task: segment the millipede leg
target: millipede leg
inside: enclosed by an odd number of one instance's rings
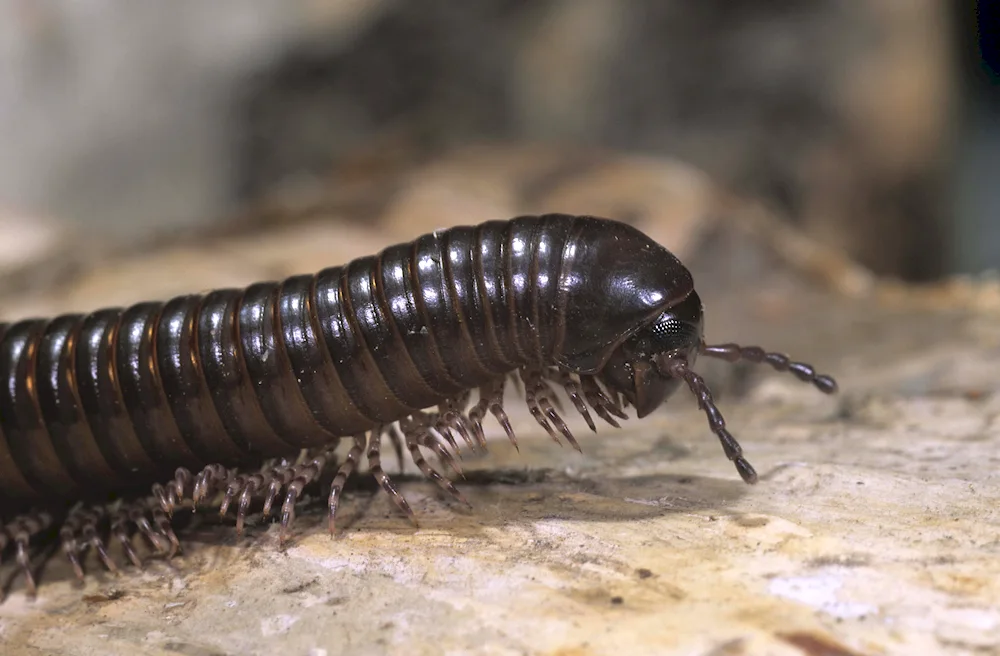
[[[484,449],[486,443],[481,439],[474,422],[471,418],[471,412],[465,413],[471,393],[468,392],[456,398],[439,404],[437,419],[434,424],[435,429],[448,441],[452,448],[458,451],[457,444],[452,434],[453,430],[457,430],[462,438],[474,452],[475,448],[474,437]]]
[[[462,431],[447,420],[445,414],[438,414],[434,421],[434,429],[449,446],[461,457],[459,447],[454,435],[456,429],[462,435],[463,441],[467,444],[472,445],[471,436],[468,430],[463,434]],[[475,430],[471,431],[474,435]]]
[[[245,480],[245,484],[240,494],[236,515],[236,529],[237,537],[242,537],[245,525],[246,518],[249,512],[251,503],[257,493],[266,486],[269,486],[270,480],[261,472],[249,475]]]
[[[74,509],[70,513],[64,520],[60,528],[59,532],[61,547],[67,559],[70,563],[79,582],[84,582],[84,573],[79,559],[79,555],[81,548],[77,539],[76,535],[78,531],[78,509]]]
[[[540,372],[532,370],[522,370],[521,375],[524,382],[526,402],[531,413],[557,444],[562,444],[549,422],[550,420],[576,451],[582,451],[569,428],[553,406],[550,399],[555,396],[552,389],[548,386]]]
[[[282,514],[280,534],[280,543],[282,547],[286,542],[289,530],[295,517],[295,506],[304,490],[309,484],[318,479],[329,463],[335,461],[335,452],[338,441],[306,462],[296,465],[292,468],[293,478],[286,488],[286,495],[281,510]]]
[[[335,518],[344,486],[355,469],[360,458],[366,447],[366,438],[364,434],[354,436],[354,443],[347,455],[345,460],[339,468],[331,484],[331,489],[328,502],[329,516],[328,525],[331,536],[335,533]]]
[[[462,503],[470,507],[469,503],[452,482],[442,476],[432,467],[427,462],[420,452],[419,448],[429,436],[425,428],[416,422],[410,421],[403,425],[402,431],[413,462],[423,474],[432,480],[440,487]]]
[[[141,569],[144,565],[142,560],[135,551],[131,543],[131,537],[128,530],[129,520],[128,513],[123,509],[118,509],[111,524],[111,531],[121,545],[127,556],[130,560],[137,568]]]
[[[96,551],[101,561],[110,573],[118,574],[118,567],[108,553],[106,546],[104,541],[98,533],[96,521],[85,521],[81,531],[82,541]],[[91,519],[96,520],[96,518]]]
[[[30,560],[28,554],[29,537],[24,533],[20,533],[15,536],[16,554],[16,560],[25,578],[28,597],[35,597],[37,594],[37,586],[30,564]]]
[[[558,437],[546,419],[539,406],[535,395],[534,376],[534,372],[524,370],[520,371],[521,378],[524,383],[525,396],[525,400],[531,414],[557,444],[561,444]]]
[[[489,411],[494,417],[504,430],[508,438],[515,450],[519,451],[518,445],[515,433],[503,406],[503,398],[504,388],[502,382],[495,387],[494,393],[489,402]]]
[[[224,488],[235,474],[220,464],[210,464],[203,469],[195,479],[192,495],[192,502],[195,509],[203,501],[213,496]]]
[[[381,437],[383,431],[379,429],[372,432],[369,440],[367,457],[370,471],[383,489],[414,524],[417,524],[413,511],[405,499],[394,486],[391,480],[382,468],[380,459]]]
[[[130,521],[137,527],[153,548],[158,556],[168,553],[170,550],[169,542],[154,529],[146,515],[146,510],[144,506],[137,502],[130,507],[127,512]]]
[[[584,396],[586,400],[599,416],[607,423],[616,428],[620,428],[619,423],[612,417],[616,417],[623,420],[628,418],[617,403],[610,398],[601,388],[596,379],[592,376],[581,376],[581,385]]]
[[[14,543],[17,563],[25,579],[27,593],[29,597],[35,597],[37,593],[37,586],[31,565],[30,544],[32,537],[46,530],[53,522],[52,516],[43,512],[34,512],[16,518],[11,523],[4,527],[10,540]]]
[[[504,394],[507,377],[503,377],[479,389],[479,399],[477,403],[468,413],[468,418],[477,439],[485,450],[486,442],[482,422],[488,410],[503,428],[514,448],[518,449],[517,439],[503,405]]]
[[[305,478],[297,477],[287,486],[285,499],[282,505],[282,514],[279,536],[279,543],[283,548],[287,539],[289,529],[294,520],[295,514],[295,505],[298,500],[305,485]]]
[[[420,438],[418,444],[435,452],[441,465],[449,468],[457,475],[464,478],[464,472],[453,454],[449,452],[443,439],[436,437],[440,434],[435,428],[433,433],[431,427],[427,427]]]
[[[398,435],[391,431],[389,431],[388,436],[392,444],[399,465],[399,473],[403,475],[405,467],[404,453],[404,446]]]
[[[219,508],[219,513],[220,517],[224,517],[227,513],[232,501],[245,490],[252,475],[240,473],[234,476],[229,482]]]
[[[234,501],[238,499],[236,522],[237,536],[242,535],[252,502],[257,499],[264,498],[263,516],[268,517],[275,498],[294,476],[291,469],[297,466],[281,460],[269,466],[265,462],[257,472],[240,472],[235,469],[229,469],[220,464],[208,464],[196,475],[183,468],[177,468],[174,479],[163,485],[153,485],[152,496],[158,502],[159,510],[154,512],[154,522],[160,529],[161,536],[170,542],[170,556],[179,549],[179,543],[168,520],[176,509],[186,500],[190,498],[193,510],[222,493],[218,515],[226,516]],[[161,511],[166,514],[166,521],[155,514]],[[296,457],[296,462],[309,455],[301,453]],[[144,530],[148,538],[151,533]]]
[[[158,508],[153,507],[151,511],[153,522],[161,535],[165,536],[170,546],[168,553],[166,555],[167,559],[173,558],[181,548],[181,544],[174,531],[169,518]]]
[[[194,478],[188,469],[181,467],[176,470],[174,479],[165,485],[155,484],[152,489],[153,497],[158,500],[164,512],[171,516],[176,507],[186,498],[194,493]]]
[[[459,452],[457,443],[451,431],[457,431],[470,450],[474,453],[480,448],[486,450],[487,446],[482,431],[481,421],[488,406],[488,401],[484,400],[482,391],[480,391],[480,397],[476,404],[466,412],[456,409],[451,402],[439,403],[437,417],[437,428],[457,453]]]
[[[553,374],[556,381],[560,383],[578,412],[585,420],[589,428],[596,433],[596,426],[588,410],[587,405],[582,392],[581,384],[574,380],[567,371],[557,370]]]
[[[285,486],[290,483],[294,476],[291,463],[282,463],[272,470],[267,492],[262,511],[264,518],[270,517],[274,500]]]
[[[83,552],[84,547],[94,550],[107,570],[114,574],[118,574],[118,567],[108,553],[105,542],[101,534],[101,528],[107,526],[108,512],[106,508],[99,505],[88,507],[82,507],[74,510],[64,526],[68,525],[72,528],[74,540],[77,544],[77,553]]]

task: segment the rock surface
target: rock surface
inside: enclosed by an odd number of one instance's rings
[[[1000,332],[995,289],[985,283],[924,291],[881,287],[851,299],[815,285],[775,256],[773,245],[733,221],[706,224],[712,193],[698,193],[654,195],[638,205],[660,212],[657,229],[684,247],[707,308],[709,340],[761,344],[811,362],[840,379],[841,395],[829,398],[785,375],[711,362],[702,363],[729,425],[762,477],[758,486],[745,486],[725,458],[690,396],[681,391],[660,414],[591,435],[578,417],[569,418],[584,453],[554,444],[512,396],[508,401],[519,438],[518,454],[491,424],[490,457],[464,456],[467,481],[459,485],[474,507],[467,511],[445,499],[409,465],[400,485],[420,520],[413,528],[363,476],[346,496],[344,533],[331,541],[320,509],[299,514],[294,541],[282,552],[274,527],[257,526],[239,541],[230,527],[205,523],[182,537],[187,551],[169,564],[153,561],[145,572],[90,576],[82,590],[73,586],[68,568],[54,560],[36,601],[27,600],[18,582],[0,608],[3,654],[560,654],[838,655],[859,654],[980,654],[1000,651],[1000,419]],[[347,229],[329,217],[195,245],[173,245],[79,273],[45,293],[4,298],[7,317],[80,309],[274,277],[333,263],[415,233],[405,220],[380,224],[378,230]],[[427,201],[441,203],[440,216],[458,216],[448,197],[434,201],[436,178],[431,170],[413,190],[415,216]],[[462,166],[447,173],[452,189],[467,190]],[[646,208],[632,217],[641,224],[654,211]],[[579,193],[600,187],[588,180]],[[404,200],[395,215],[408,216]]]

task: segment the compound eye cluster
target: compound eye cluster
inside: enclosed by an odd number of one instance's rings
[[[687,333],[684,322],[672,318],[658,320],[653,326],[652,329],[653,338],[657,341],[661,341],[675,335]]]
[[[698,340],[697,327],[690,323],[665,314],[658,319],[651,327],[650,334],[650,352],[665,352],[670,350],[687,348]]]

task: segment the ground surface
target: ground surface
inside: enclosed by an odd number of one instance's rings
[[[678,187],[626,191],[647,207],[670,207],[655,228],[692,262],[708,310],[709,340],[760,343],[810,361],[838,377],[842,392],[829,398],[787,376],[714,363],[703,364],[730,425],[762,477],[754,488],[740,482],[689,396],[682,392],[656,416],[590,434],[579,417],[570,419],[584,454],[555,445],[510,398],[521,452],[515,452],[492,424],[490,457],[466,456],[463,490],[475,509],[458,508],[408,469],[401,486],[421,522],[416,529],[397,513],[388,498],[363,480],[350,491],[343,510],[351,523],[335,541],[325,534],[322,511],[300,514],[294,542],[281,552],[275,530],[258,527],[240,541],[228,527],[203,526],[186,536],[184,556],[118,577],[92,576],[82,590],[72,585],[66,567],[51,566],[37,601],[27,600],[18,584],[0,608],[3,654],[573,654],[811,655],[1000,653],[1000,336],[995,289],[986,285],[933,292],[878,293],[851,299],[807,281],[759,239],[724,226],[701,238],[707,196],[698,180],[687,178]],[[281,226],[259,237],[229,237],[205,246],[169,246],[75,274],[54,291],[6,296],[7,316],[78,309],[268,278],[331,264],[378,247],[421,226],[400,221],[374,231],[322,222]],[[677,182],[678,175],[644,164],[647,175]],[[592,179],[577,186],[581,196],[595,187]],[[435,227],[457,222],[447,215]]]

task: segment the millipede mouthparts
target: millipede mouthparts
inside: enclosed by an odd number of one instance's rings
[[[106,549],[110,540],[118,541],[132,564],[143,565],[132,539],[138,532],[157,554],[169,556],[181,548],[170,521],[179,508],[212,503],[223,515],[234,509],[238,534],[251,510],[279,516],[284,544],[303,490],[329,473],[329,528],[332,533],[343,488],[364,457],[373,476],[406,515],[414,514],[381,465],[383,438],[451,496],[465,502],[459,490],[424,457],[427,452],[459,476],[458,443],[485,449],[483,422],[489,414],[518,445],[504,408],[504,390],[512,376],[519,379],[530,412],[552,439],[580,448],[553,401],[561,388],[592,431],[598,430],[591,413],[616,428],[631,405],[639,419],[651,414],[682,385],[692,392],[727,456],[747,484],[758,477],[729,430],[706,382],[692,369],[697,356],[765,363],[833,394],[835,380],[783,355],[734,344],[707,345],[703,337],[703,307],[688,269],[670,252],[630,225],[596,217],[548,214],[441,230],[314,274],[94,312],[0,324],[0,550],[0,557],[16,558],[30,594],[37,589],[29,559],[39,543],[56,535],[78,577],[84,578],[80,555],[92,548],[110,571],[118,568]],[[342,439],[350,445],[343,459],[335,454]]]

